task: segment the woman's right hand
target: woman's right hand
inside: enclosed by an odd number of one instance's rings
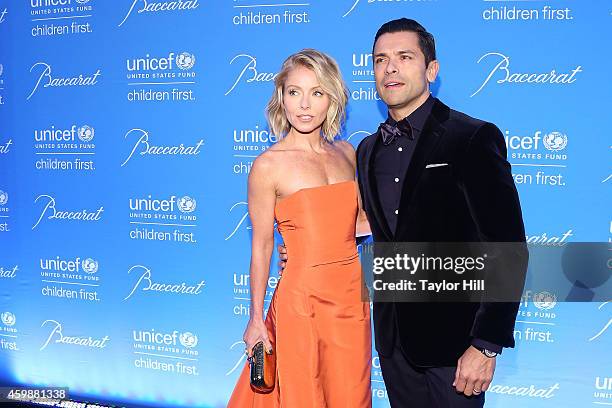
[[[250,319],[247,326],[243,336],[243,340],[245,343],[245,353],[251,358],[253,351],[253,346],[259,342],[259,341],[263,341],[264,345],[266,351],[271,352],[272,350],[272,346],[268,336],[267,326],[266,328],[264,321],[260,319],[256,320]]]

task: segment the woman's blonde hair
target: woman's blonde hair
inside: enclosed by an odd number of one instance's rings
[[[270,129],[279,139],[283,137],[289,132],[291,125],[285,115],[283,104],[283,93],[285,83],[290,71],[300,65],[313,71],[319,81],[324,92],[329,96],[330,102],[326,117],[322,125],[322,132],[325,139],[330,142],[339,134],[346,114],[346,106],[348,98],[348,92],[336,61],[325,53],[312,49],[304,49],[289,56],[284,62],[281,70],[276,77],[274,82],[275,88],[266,108],[266,115]]]

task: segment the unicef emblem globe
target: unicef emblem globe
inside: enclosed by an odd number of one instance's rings
[[[87,125],[82,125],[78,130],[78,136],[80,140],[84,142],[88,142],[92,140],[94,137],[94,128],[91,127]]]
[[[566,135],[559,132],[554,131],[544,136],[543,141],[546,148],[551,151],[559,151],[564,149],[567,145],[568,140]]]
[[[197,336],[190,332],[185,332],[180,335],[179,340],[182,345],[187,348],[192,348],[196,346],[198,342],[198,340]]]
[[[98,268],[98,262],[90,258],[88,258],[83,261],[82,266],[84,271],[89,274],[93,274],[97,272]]]
[[[183,52],[176,56],[176,63],[178,67],[182,70],[186,70],[190,69],[194,66],[195,62],[195,57],[194,55],[187,52]]]
[[[186,213],[190,213],[194,211],[196,207],[196,201],[195,199],[188,196],[184,196],[180,198],[179,198],[177,202],[178,207],[181,212]]]
[[[543,310],[549,310],[553,308],[557,303],[557,299],[555,295],[549,292],[544,291],[536,293],[533,298],[534,304],[538,309]]]
[[[0,205],[4,205],[7,204],[8,200],[8,193],[4,192],[5,191],[0,190]]]
[[[16,318],[14,314],[10,312],[3,312],[0,316],[0,318],[3,324],[7,326],[12,326],[16,323]]]

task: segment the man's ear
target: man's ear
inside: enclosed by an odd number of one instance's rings
[[[427,68],[426,71],[426,75],[429,83],[432,83],[436,80],[439,69],[439,64],[437,60],[434,60],[429,63]]]

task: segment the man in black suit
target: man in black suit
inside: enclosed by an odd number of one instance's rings
[[[403,18],[384,23],[376,33],[373,50],[373,61],[377,92],[388,107],[388,118],[375,133],[365,138],[357,149],[358,180],[363,206],[367,214],[375,243],[393,242],[422,243],[525,243],[525,234],[518,194],[512,177],[503,135],[494,124],[475,119],[452,109],[430,95],[429,84],[435,81],[439,67],[436,57],[434,38],[416,21]],[[484,394],[492,380],[497,357],[504,347],[514,347],[513,332],[519,301],[487,302],[377,302],[375,297],[374,306],[375,341],[390,402],[393,408],[467,408],[484,406]],[[522,288],[526,264],[525,254],[518,251],[523,256],[511,270],[519,273],[512,277],[515,293]],[[282,268],[287,257],[285,248],[279,247]]]
[[[508,161],[504,137],[496,126],[451,109],[430,94],[429,85],[437,76],[439,65],[436,59],[434,38],[416,21],[404,18],[384,23],[376,33],[373,50],[373,61],[377,92],[388,107],[388,118],[375,133],[365,138],[357,149],[358,177],[362,201],[371,226],[374,242],[525,242],[525,235],[520,205]],[[419,407],[484,407],[484,395],[493,377],[497,356],[504,347],[514,347],[513,330],[519,303],[456,303],[374,302],[375,340],[383,374],[392,408]]]

